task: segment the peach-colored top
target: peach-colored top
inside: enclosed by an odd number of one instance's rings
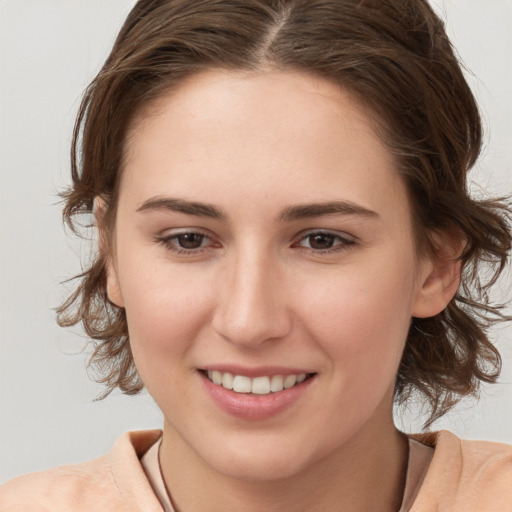
[[[434,448],[424,445],[413,439],[409,438],[409,452],[407,472],[403,500],[399,512],[409,512],[412,505],[418,493],[434,453]],[[159,460],[159,451],[162,437],[141,457],[141,464],[155,493],[165,512],[174,512],[174,510],[162,476]]]
[[[155,444],[161,435],[161,430],[126,433],[117,441],[109,454],[89,462],[61,467],[16,478],[0,487],[0,512],[164,512],[147,478],[140,461],[141,457]],[[411,507],[409,512],[497,512],[512,511],[512,445],[479,441],[463,441],[447,431],[435,433],[410,436],[423,444],[435,447],[435,452],[418,494]]]

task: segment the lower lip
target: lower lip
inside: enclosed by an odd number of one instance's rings
[[[280,391],[262,395],[238,393],[224,388],[211,382],[208,378],[201,373],[202,380],[207,391],[215,403],[224,411],[231,415],[242,419],[259,421],[271,418],[277,415],[297,402],[309,387],[311,383],[315,378],[314,376],[291,388]]]

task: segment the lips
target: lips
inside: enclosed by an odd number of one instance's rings
[[[221,410],[241,419],[248,420],[265,420],[278,415],[283,411],[299,401],[316,379],[317,374],[282,368],[250,369],[227,367],[216,367],[199,370],[205,389],[212,400]]]

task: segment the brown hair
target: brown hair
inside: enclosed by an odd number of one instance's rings
[[[510,208],[501,200],[474,200],[469,196],[465,177],[479,155],[481,144],[481,124],[477,106],[440,20],[425,0],[139,0],[129,14],[103,67],[85,93],[75,127],[72,150],[72,185],[65,195],[64,220],[77,232],[76,214],[92,213],[95,198],[101,196],[107,203],[107,229],[114,223],[123,156],[130,124],[143,106],[197,71],[215,68],[250,71],[271,68],[297,70],[325,77],[350,91],[380,119],[379,132],[391,149],[410,193],[418,248],[422,251],[437,251],[431,234],[446,231],[458,232],[467,243],[460,257],[463,271],[461,287],[446,309],[433,318],[413,319],[396,382],[395,400],[401,404],[415,391],[423,393],[431,407],[429,424],[450,409],[463,396],[477,394],[480,382],[494,382],[500,373],[500,354],[488,338],[488,327],[505,316],[500,306],[489,303],[488,292],[504,268],[511,247]],[[143,385],[134,366],[124,310],[110,303],[106,293],[105,255],[101,252],[82,275],[75,291],[58,310],[58,322],[65,327],[81,322],[88,336],[96,341],[90,364],[100,372],[98,380],[106,385],[105,396],[117,387],[127,394],[139,393]],[[480,266],[487,265],[487,279],[482,282]]]

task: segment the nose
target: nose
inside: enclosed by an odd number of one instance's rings
[[[257,254],[251,250],[228,261],[219,276],[217,303],[212,322],[214,330],[228,341],[241,347],[256,348],[268,341],[282,339],[290,332],[292,323],[291,314],[287,306],[286,295],[283,279],[283,274],[279,269],[279,263],[267,254]]]

